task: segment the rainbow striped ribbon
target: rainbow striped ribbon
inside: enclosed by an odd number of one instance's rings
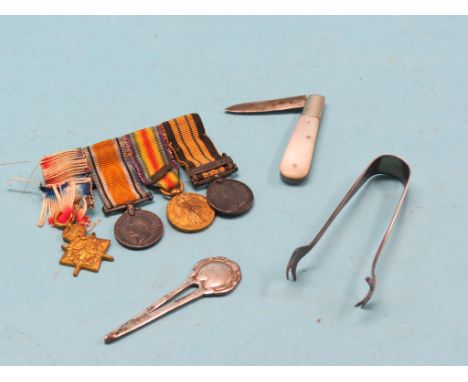
[[[178,190],[181,186],[178,171],[178,166],[173,158],[169,149],[169,145],[163,132],[160,132],[158,126],[154,126],[139,130],[123,136],[118,139],[122,147],[126,148],[126,154],[124,159],[134,168],[141,182],[147,186],[153,186],[159,188],[162,193],[169,194],[174,190]]]

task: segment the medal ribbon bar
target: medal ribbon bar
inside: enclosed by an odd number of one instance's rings
[[[199,115],[195,113],[182,116],[163,123],[159,127],[167,136],[171,148],[179,164],[183,167],[194,186],[199,186],[210,183],[217,177],[224,177],[236,171],[237,167],[230,157],[224,154],[220,156],[213,143],[206,134],[203,124]]]
[[[88,222],[86,215],[87,207],[93,208],[94,204],[92,189],[92,181],[89,175],[89,169],[85,153],[82,147],[70,150],[64,151],[42,157],[40,161],[40,166],[44,179],[44,183],[39,187],[43,194],[42,205],[38,225],[42,226],[49,215],[49,224],[54,225],[54,217],[60,223],[67,222],[74,213],[77,221],[84,224]]]
[[[180,182],[178,174],[178,166],[171,154],[165,138],[159,130],[157,126],[139,130],[119,138],[120,145],[126,149],[124,159],[130,162],[130,165],[134,167],[137,174],[141,182],[147,186],[154,186],[167,193],[179,187]]]
[[[92,177],[103,202],[103,212],[107,215],[114,212],[125,209],[128,205],[140,203],[144,201],[152,199],[151,193],[145,191],[140,183],[135,169],[124,160],[124,152],[117,139],[109,139],[87,147],[86,152],[89,166],[91,170]]]

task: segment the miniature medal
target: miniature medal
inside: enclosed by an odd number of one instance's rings
[[[80,224],[68,224],[64,229],[62,236],[63,238],[68,244],[61,245],[64,252],[59,264],[75,267],[73,274],[76,278],[81,269],[84,269],[89,271],[98,272],[102,261],[103,260],[113,261],[113,257],[106,254],[107,250],[110,245],[110,240],[101,239],[96,237],[95,232],[88,236],[86,232],[86,227]]]
[[[160,240],[162,233],[162,222],[156,215],[148,211],[136,210],[133,205],[152,200],[152,194],[144,190],[139,180],[135,169],[125,159],[123,141],[119,139],[111,139],[89,146],[86,151],[93,178],[104,205],[103,212],[107,215],[124,210],[127,211],[118,219],[114,228],[115,237],[119,243],[130,249],[141,249],[150,247]]]
[[[114,227],[115,236],[118,242],[129,249],[143,249],[148,248],[156,244],[161,238],[163,234],[163,225],[161,219],[155,214],[151,212],[139,209],[135,209],[134,206],[130,205],[125,213],[119,218]]]
[[[207,191],[208,205],[221,215],[232,216],[240,215],[246,212],[253,206],[253,194],[249,187],[239,181],[223,179],[237,170],[237,166],[229,156],[225,154],[220,155],[210,138],[206,134],[201,118],[197,113],[182,116],[161,124],[160,128],[170,142],[170,147],[176,159],[183,168],[195,187],[211,184]],[[168,218],[175,227],[187,232],[196,232],[190,227],[194,224],[188,224],[189,219],[183,219],[184,208],[179,208],[181,215],[172,213],[168,207]],[[181,198],[178,204],[182,205],[187,200]]]
[[[250,188],[243,183],[236,180],[220,178],[214,181],[207,189],[207,198],[210,205],[215,211],[222,215],[229,216],[237,216],[245,213],[252,208],[254,197]]]
[[[201,195],[193,193],[181,193],[171,199],[167,206],[167,218],[174,227],[184,232],[197,232],[202,230],[211,225],[215,217],[215,213],[208,203],[207,199]]]

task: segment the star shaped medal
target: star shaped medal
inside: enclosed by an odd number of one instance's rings
[[[113,261],[113,256],[105,255],[110,245],[110,240],[97,238],[94,232],[90,235],[87,235],[86,228],[84,225],[78,224],[73,224],[69,223],[64,229],[62,236],[67,243],[61,246],[64,252],[59,264],[75,267],[73,274],[76,278],[81,269],[84,269],[89,271],[98,272],[102,261],[103,260]]]

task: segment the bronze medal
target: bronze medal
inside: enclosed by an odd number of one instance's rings
[[[231,157],[224,153],[220,154],[211,140],[207,135],[203,124],[199,115],[195,113],[176,118],[166,123],[161,124],[160,128],[170,142],[170,147],[175,158],[188,175],[193,186],[197,187],[210,184],[207,193],[207,204],[219,214],[227,216],[238,216],[248,211],[253,206],[253,194],[249,187],[239,181],[223,179],[239,169]],[[183,214],[176,217],[170,213],[168,206],[168,218],[174,226],[184,231],[194,232],[206,227],[193,229],[197,224],[187,222],[193,218],[187,218],[185,224],[180,224],[184,219]]]
[[[215,217],[215,213],[204,196],[193,193],[181,193],[171,199],[167,206],[167,217],[170,223],[177,229],[184,232],[198,232],[210,226]]]
[[[221,179],[221,178],[214,181],[207,189],[207,198],[210,205],[215,211],[222,215],[229,216],[237,216],[245,213],[252,208],[254,198],[253,193],[247,185],[239,181],[230,179]]]
[[[139,209],[135,209],[132,205],[127,210],[117,221],[114,227],[114,233],[117,240],[120,244],[130,249],[145,249],[150,247],[157,243],[161,238],[163,234],[163,225],[161,220],[158,216],[151,212]]]
[[[75,267],[73,275],[76,277],[82,268],[89,271],[98,272],[101,264],[102,260],[113,261],[113,257],[106,254],[107,250],[110,245],[110,240],[97,238],[95,232],[88,236],[87,234],[85,225],[68,223],[64,228],[63,239],[69,244],[64,244],[62,248],[64,252],[59,264]]]

